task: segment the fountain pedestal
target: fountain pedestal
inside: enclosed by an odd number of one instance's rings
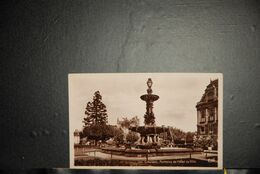
[[[167,132],[168,132],[168,128],[166,128],[162,126],[161,127],[157,126],[153,125],[155,126],[146,126],[130,127],[129,130],[136,132],[140,134],[140,138],[136,144],[136,146],[142,149],[156,148],[160,148],[161,144],[159,135],[162,133]]]

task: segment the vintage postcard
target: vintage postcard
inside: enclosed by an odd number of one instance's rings
[[[69,105],[70,149],[70,168],[76,168],[109,169],[162,169],[166,170],[185,169],[222,169],[223,153],[222,149],[223,145],[223,77],[221,73],[104,73],[94,74],[69,74],[68,78],[69,82]]]

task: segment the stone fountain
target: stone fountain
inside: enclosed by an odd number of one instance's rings
[[[200,153],[203,152],[199,149],[181,148],[176,147],[172,148],[161,148],[161,142],[159,136],[163,132],[171,133],[171,127],[156,126],[155,121],[155,116],[153,112],[153,103],[159,99],[159,95],[153,94],[152,88],[151,88],[153,83],[150,77],[147,82],[148,89],[147,90],[147,94],[140,96],[141,100],[146,101],[146,112],[144,116],[144,126],[134,126],[129,128],[130,131],[136,132],[140,134],[140,138],[136,143],[131,145],[130,148],[118,148],[110,147],[102,148],[102,152],[116,155],[131,157],[145,157],[156,156],[188,156],[190,159],[192,154]]]
[[[146,112],[144,116],[144,126],[130,127],[129,130],[136,132],[140,134],[140,138],[137,143],[137,147],[141,148],[142,149],[151,149],[158,148],[160,147],[159,136],[160,133],[168,131],[168,128],[166,128],[162,126],[156,126],[155,121],[155,117],[153,111],[153,103],[160,98],[158,97],[160,96],[153,94],[152,88],[151,88],[153,83],[150,77],[147,82],[148,89],[147,90],[147,94],[142,95],[140,98],[144,101],[146,102]]]

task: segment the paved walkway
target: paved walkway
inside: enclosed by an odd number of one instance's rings
[[[112,154],[112,157],[111,154],[104,153],[96,151],[95,153],[92,151],[93,152],[85,153],[85,155],[76,156],[75,158],[78,159],[82,158],[95,157],[104,159],[109,160],[113,159],[114,160],[119,160],[136,161],[145,161],[147,160],[146,157],[129,157],[117,155]],[[191,159],[195,159],[204,161],[208,161],[208,159],[204,156],[206,155],[202,153],[200,154],[191,154],[191,157],[190,154],[179,154],[168,156],[160,156],[148,157],[148,161],[161,161],[166,160]],[[208,155],[208,157],[212,157],[217,155]]]

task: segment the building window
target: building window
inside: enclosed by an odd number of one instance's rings
[[[205,130],[204,127],[201,127],[200,132],[203,133],[204,133]]]
[[[210,93],[209,91],[207,95],[208,101],[209,101],[213,100],[215,97],[214,91],[210,91]]]
[[[202,110],[201,113],[201,118],[205,118],[206,114],[206,110]]]
[[[215,113],[215,108],[211,108],[210,110],[209,108],[209,121],[214,121]]]
[[[201,116],[200,121],[201,123],[206,121],[206,110],[201,110]]]
[[[209,134],[213,134],[213,127],[210,123],[208,126],[209,126]]]

